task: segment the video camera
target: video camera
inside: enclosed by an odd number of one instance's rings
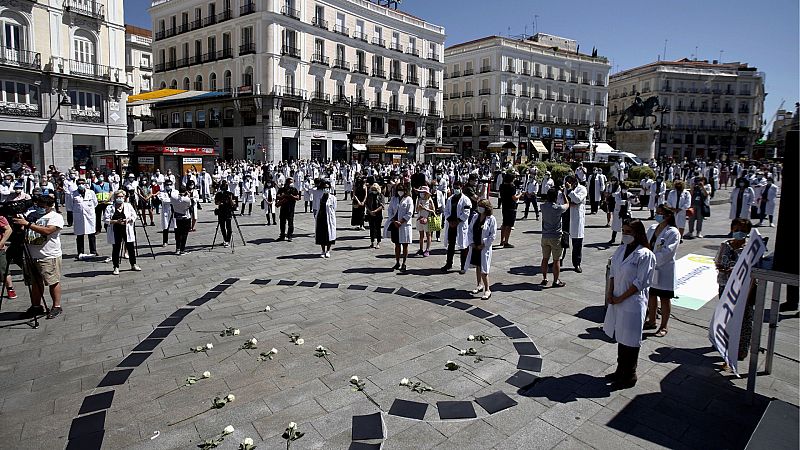
[[[34,199],[22,199],[24,200],[19,200],[2,203],[0,203],[0,215],[10,218],[16,217],[17,215],[26,213],[29,210],[34,207]]]

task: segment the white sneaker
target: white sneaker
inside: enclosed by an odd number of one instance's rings
[[[774,225],[771,221],[769,225],[770,228],[774,228]]]
[[[320,258],[324,258],[326,257],[325,254],[326,253],[321,253],[320,256]]]
[[[703,238],[704,236],[700,233],[698,233],[697,236],[697,238]]]
[[[325,258],[330,258],[330,253],[329,251],[325,253]]]
[[[131,266],[131,270],[133,271],[137,271],[137,272],[142,270],[138,264],[134,264]]]
[[[112,272],[113,275],[119,275],[119,270],[118,268],[114,268]]]

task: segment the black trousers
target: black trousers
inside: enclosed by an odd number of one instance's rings
[[[446,266],[452,267],[455,253],[455,246],[458,232],[456,228],[450,228],[448,231],[447,254]],[[464,267],[466,260],[467,250],[460,250],[460,265],[459,269],[462,270]],[[446,226],[450,226],[447,223]]]
[[[375,240],[380,243],[382,239],[383,227],[383,219],[382,215],[372,216],[368,215],[368,220],[370,232],[370,240],[371,242]]]
[[[92,254],[97,254],[96,247],[96,238],[95,234],[87,234],[88,238],[89,246],[89,252]],[[84,235],[77,235],[76,238],[77,251],[79,255],[84,253]]]
[[[532,202],[534,207],[534,211],[537,217],[539,217],[540,213],[538,202],[536,198],[535,194],[530,194],[525,196],[525,211],[524,213],[526,217],[529,213],[530,206]]]
[[[73,224],[73,212],[71,211],[67,211],[66,217],[67,219],[67,226],[70,226],[70,228]]]
[[[583,238],[572,238],[572,253],[571,255],[573,267],[577,267],[581,265],[582,259],[582,250]]]
[[[117,233],[115,236],[115,240],[112,247],[112,260],[114,268],[119,268],[121,257],[121,250],[123,242],[127,251],[130,263],[132,265],[136,264],[136,255],[134,242],[128,242],[125,233]]]
[[[218,215],[218,223],[222,238],[223,242],[227,243],[231,243],[232,229],[232,217],[228,215]]]
[[[176,250],[181,252],[185,251],[186,244],[189,232],[191,228],[191,219],[187,217],[184,218],[176,219],[175,235],[176,243]]]
[[[293,236],[294,228],[294,207],[290,208],[280,208],[280,238],[286,237],[290,238]],[[288,230],[286,229],[288,224]]]
[[[107,203],[100,203],[95,207],[96,223],[96,233],[101,233],[103,229],[103,223],[102,218],[105,210],[109,204]]]
[[[591,196],[589,200],[590,200],[590,212],[593,213],[597,213],[599,208],[599,203],[601,202],[594,200],[594,196]]]

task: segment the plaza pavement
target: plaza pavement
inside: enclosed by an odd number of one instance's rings
[[[697,311],[675,308],[667,337],[645,339],[639,362],[639,383],[632,389],[611,391],[601,377],[615,365],[616,348],[598,328],[602,321],[605,266],[615,247],[609,246],[604,214],[587,216],[583,274],[573,272],[568,261],[562,277],[567,287],[543,289],[539,286],[539,221],[518,221],[510,242],[517,248],[495,250],[491,276],[493,296],[488,302],[470,296],[475,274],[439,274],[445,255],[440,242],[428,258],[411,257],[405,275],[391,271],[393,246],[385,241],[380,250],[369,249],[368,232],[349,228],[349,205],[339,194],[338,239],[330,259],[319,259],[310,214],[297,213],[295,242],[275,242],[278,226],[266,227],[260,210],[239,219],[246,247],[234,229],[235,253],[221,247],[208,251],[216,227],[210,206],[202,210],[197,232],[189,234],[189,255],[173,256],[174,245],[162,249],[155,227],[147,227],[157,258],[153,259],[139,228],[140,273],[130,272],[123,261],[121,276],[112,276],[110,262],[74,262],[75,242],[70,229],[64,231],[63,315],[55,320],[42,320],[39,330],[17,325],[0,329],[0,449],[103,448],[193,448],[231,424],[237,429],[218,448],[233,449],[248,436],[262,449],[285,448],[282,432],[291,420],[306,434],[291,445],[296,449],[383,448],[387,449],[682,448],[743,448],[770,397],[798,403],[798,314],[781,314],[774,372],[758,379],[756,405],[744,404],[745,380],[720,371],[721,359],[709,346],[706,329],[715,301]],[[475,419],[443,420],[441,400],[468,401],[500,391],[518,404],[493,414],[475,405]],[[705,239],[685,240],[678,254],[697,253],[712,256],[728,230],[728,204],[712,206],[712,217],[706,221]],[[378,408],[347,384],[351,376],[358,375],[383,412],[380,439],[352,444],[352,416],[374,414]],[[497,336],[484,345],[465,341],[469,334],[504,335],[472,305],[508,320],[529,337],[517,341]],[[518,348],[511,343],[532,341],[541,355],[541,371],[517,371]],[[3,303],[0,324],[14,324],[29,302],[18,273],[14,275],[21,298]],[[430,404],[420,421],[388,413],[399,399]],[[456,398],[430,393],[416,393],[398,385],[402,377],[419,380]],[[214,396],[236,395],[236,401],[174,426],[166,425],[207,409]],[[459,358],[456,349],[470,346],[496,359]],[[158,398],[208,369],[213,377]],[[335,371],[313,352],[317,344],[329,348]],[[215,346],[208,352],[167,358],[208,342]],[[258,338],[258,350],[236,350],[250,337]],[[273,360],[257,361],[258,354],[274,347],[279,351]],[[217,332],[229,326],[241,329],[240,336],[220,337]],[[282,332],[300,334],[306,344],[294,346]],[[455,360],[464,368],[454,372],[443,370],[446,360]],[[101,255],[111,252],[104,235],[97,237]],[[489,386],[463,373],[465,368],[487,381]],[[775,228],[761,228],[761,232],[774,240]],[[715,202],[724,202],[728,191],[720,191]]]

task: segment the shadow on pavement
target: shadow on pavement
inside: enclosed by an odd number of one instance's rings
[[[342,273],[349,274],[347,273],[366,274],[372,274],[391,273],[395,271],[390,267],[367,267],[365,268],[353,268],[345,269]]]
[[[604,305],[597,305],[595,306],[588,306],[582,309],[582,310],[575,314],[575,317],[585,320],[601,324],[604,322],[606,309]]]

